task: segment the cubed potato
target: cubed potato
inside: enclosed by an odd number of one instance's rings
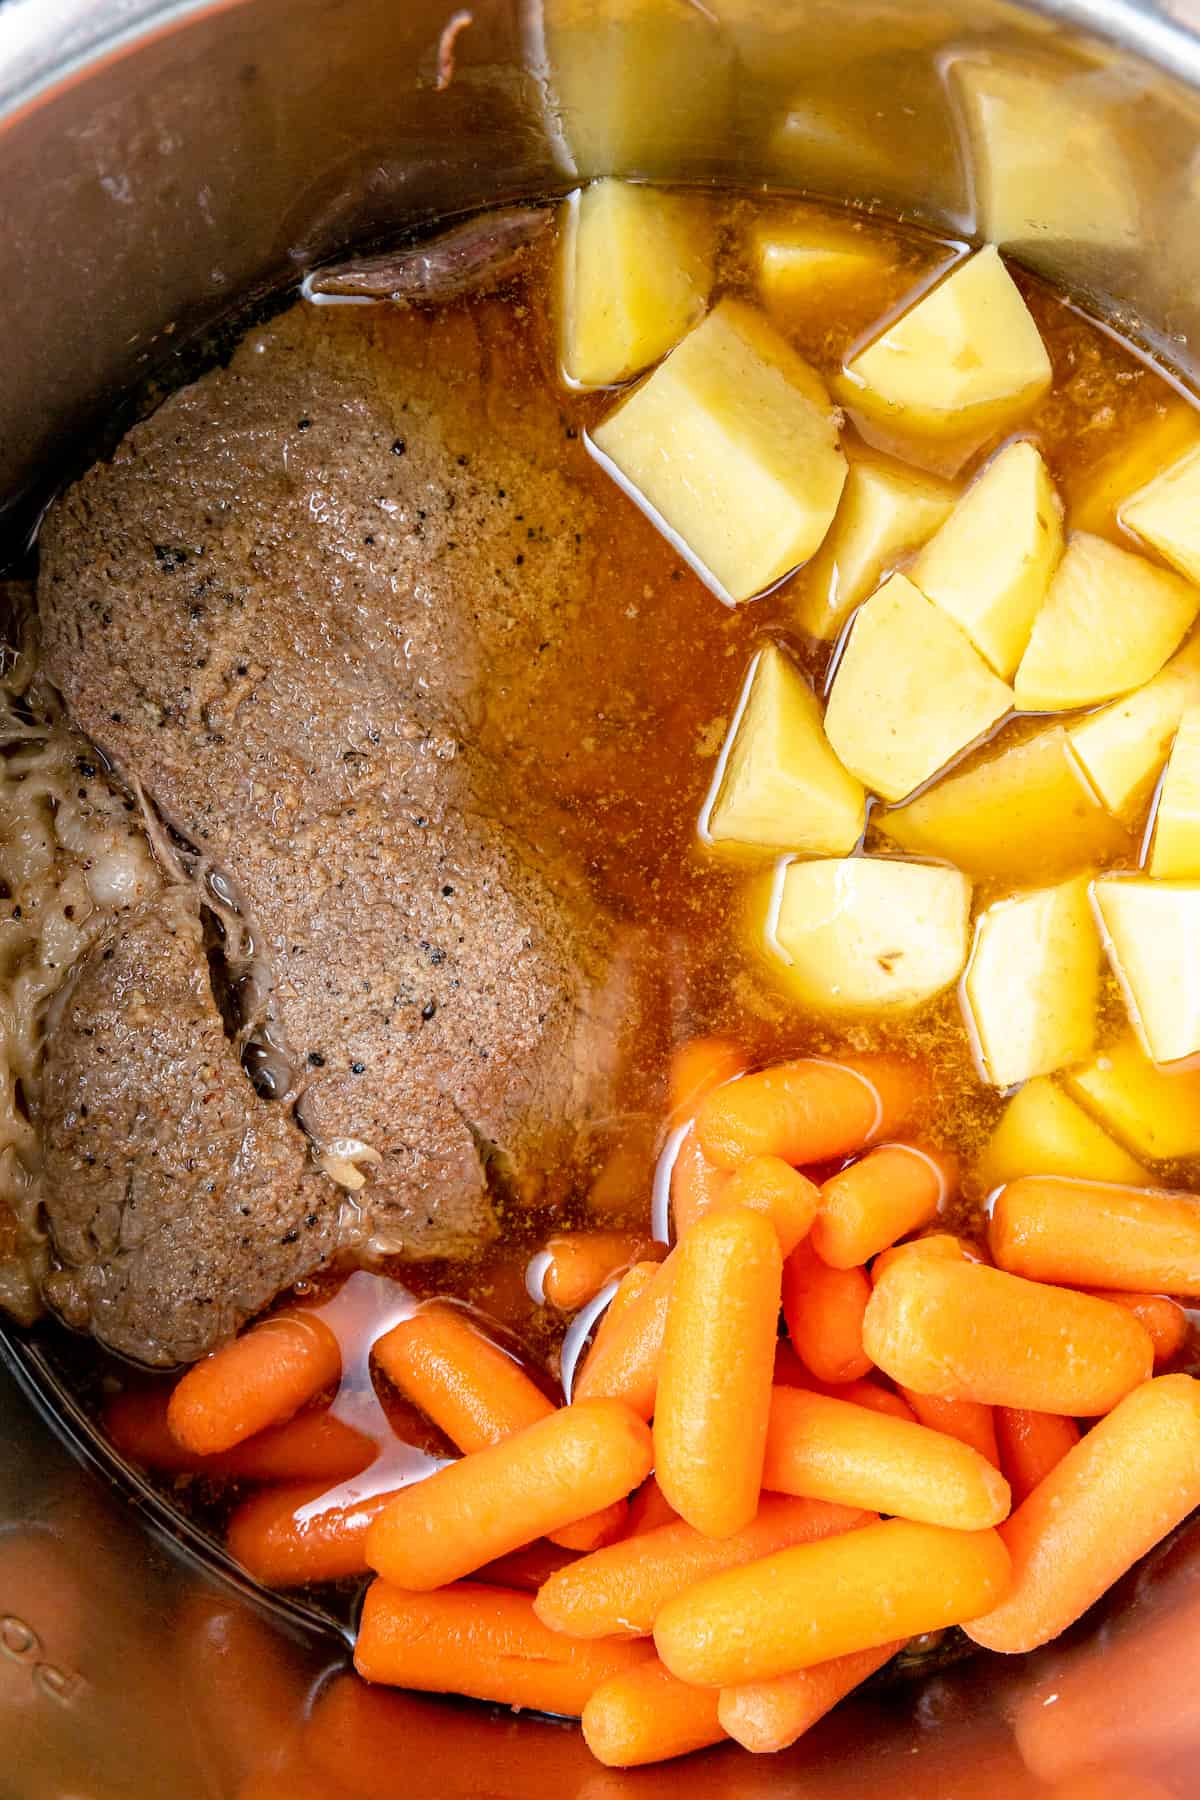
[[[855,607],[868,597],[884,575],[894,569],[906,553],[921,546],[951,513],[956,491],[951,484],[888,458],[855,456],[850,465],[839,508],[829,534],[798,585],[794,607],[797,623],[814,637],[833,639]]]
[[[697,570],[726,601],[746,600],[777,582],[815,553],[833,520],[845,478],[846,461],[838,445],[838,415],[820,378],[756,311],[738,302],[726,299],[592,433],[592,443],[630,493],[666,531]]]
[[[1164,469],[1200,443],[1200,413],[1194,405],[1180,398],[1169,398],[1155,416],[1129,433],[1121,433],[1118,445],[1076,474],[1069,474],[1066,489],[1068,528],[1098,534],[1119,542],[1128,542],[1117,520],[1122,505]]]
[[[1112,814],[1129,823],[1142,817],[1186,707],[1200,703],[1200,636],[1193,636],[1152,681],[1128,696],[1068,727],[1067,735],[1071,752],[1094,791]]]
[[[1156,1162],[1200,1155],[1200,1070],[1171,1071],[1157,1068],[1147,1057],[1131,1030],[1066,1075],[1067,1088],[1114,1136],[1140,1156]]]
[[[815,301],[826,307],[857,291],[877,289],[889,272],[885,244],[861,223],[832,218],[813,209],[787,218],[763,220],[753,228],[749,251],[760,298],[768,308],[785,316],[790,311]]]
[[[1136,846],[1128,831],[1097,802],[1071,755],[1066,730],[1057,724],[943,778],[906,805],[880,813],[875,822],[893,843],[913,854],[947,858],[977,878],[990,877],[1019,881],[1028,874],[1031,846],[1035,846],[1039,870],[1051,879],[1133,854]]]
[[[1041,711],[1093,705],[1140,687],[1159,671],[1186,634],[1200,608],[1200,588],[1142,558],[1088,533],[1074,533],[1051,582],[1014,680],[1015,703],[1020,710]]]
[[[1099,936],[1089,903],[1087,877],[1080,876],[1055,886],[1029,891],[993,904],[980,915],[964,988],[968,1017],[988,1082],[1002,1090],[1086,1058],[1094,1044],[1101,963]]]
[[[961,972],[967,953],[971,884],[959,871],[936,865],[862,856],[847,859],[789,863],[784,870],[767,930],[767,949],[786,967],[788,987],[806,1005],[826,1011],[848,1013],[911,1010],[952,984]]]
[[[1147,872],[1154,878],[1200,880],[1200,707],[1191,707],[1183,715],[1171,749],[1155,813]]]
[[[1200,1052],[1200,884],[1114,876],[1096,878],[1092,892],[1100,921],[1105,950],[1123,992],[1131,1019],[1145,1053],[1156,1063],[1171,1064]]]
[[[1011,690],[995,677],[961,631],[902,574],[896,574],[863,605],[855,618],[830,691],[825,724],[827,736],[841,762],[870,789],[890,801],[905,798],[1011,709]]]
[[[861,784],[843,768],[830,748],[823,729],[820,704],[798,668],[773,644],[756,656],[722,760],[720,781],[708,816],[706,836],[715,844],[733,844],[772,851],[793,850],[822,855],[843,855],[856,845],[865,825],[865,793]]]
[[[1025,651],[1035,619],[1063,550],[1062,507],[1042,457],[1032,443],[1022,440],[1010,444],[993,458],[907,571],[915,585],[958,623],[1001,679],[1010,680]]]
[[[1150,545],[1168,562],[1193,583],[1200,583],[1200,449],[1193,449],[1123,503],[1118,512],[1119,523]]]
[[[987,1190],[1027,1175],[1053,1175],[1108,1182],[1140,1184],[1149,1180],[1147,1170],[1049,1077],[1038,1077],[1024,1084],[1008,1103],[977,1166],[978,1178]]]
[[[694,199],[609,178],[597,181],[569,196],[563,206],[558,295],[559,364],[567,381],[581,387],[602,387],[625,381],[664,356],[703,316],[712,280],[714,233],[706,208]]]
[[[839,390],[847,405],[873,418],[911,431],[957,437],[989,432],[1020,417],[1048,389],[1051,379],[1051,364],[1035,323],[996,249],[990,245],[961,263],[846,365]]]

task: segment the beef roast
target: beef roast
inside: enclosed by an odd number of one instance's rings
[[[468,313],[374,315],[371,327],[304,306],[253,332],[228,366],[175,395],[57,502],[42,531],[39,606],[45,662],[77,721],[156,810],[185,867],[204,875],[255,952],[245,1016],[220,1019],[195,898],[137,918],[82,970],[51,1033],[41,1115],[50,1144],[49,1221],[61,1261],[57,1298],[107,1342],[148,1361],[194,1358],[339,1242],[416,1257],[460,1252],[492,1231],[495,1205],[565,1164],[573,1134],[611,1105],[618,1030],[636,1004],[614,984],[612,949],[536,789],[506,766],[505,742],[568,643],[588,593],[592,499],[558,467],[562,425],[548,391],[511,395],[490,374],[490,340],[505,310],[484,302]],[[366,1183],[349,1198],[311,1164],[310,1146],[332,1166],[355,1149]],[[249,1079],[264,1044],[282,1067],[274,1099],[260,1099]]]

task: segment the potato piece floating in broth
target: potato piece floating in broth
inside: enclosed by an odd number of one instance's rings
[[[1117,519],[1125,503],[1186,452],[1200,445],[1200,416],[1195,405],[1170,395],[1155,416],[1072,480],[1067,490],[1067,516],[1070,529],[1098,534],[1120,542],[1127,542]]]
[[[947,518],[955,501],[955,488],[940,479],[881,456],[853,457],[838,512],[828,537],[806,571],[795,606],[796,622],[818,639],[833,639],[851,613],[906,553],[920,547]]]
[[[1062,507],[1041,455],[1031,443],[1020,440],[1006,447],[990,462],[916,560],[909,572],[913,583],[961,626],[1000,678],[1010,680],[1025,651],[1032,626],[1063,550]]]
[[[799,670],[779,647],[769,644],[754,661],[740,714],[728,742],[723,775],[707,820],[707,835],[715,844],[731,843],[774,851],[787,850],[836,855],[851,850],[862,834],[865,821],[865,793],[861,784],[841,766],[825,738],[819,702]]]
[[[1146,1056],[1133,1031],[1128,1031],[1080,1066],[1066,1073],[1066,1088],[1115,1136],[1141,1157],[1164,1160],[1200,1155],[1200,1070],[1173,1071],[1156,1067]],[[1102,1177],[1106,1179],[1133,1179],[1126,1177]]]
[[[725,300],[591,433],[591,445],[721,597],[734,602],[754,597],[805,562],[818,549],[834,516],[846,475],[846,460],[838,445],[838,415],[819,376],[756,311],[737,301]]]
[[[1200,583],[1200,450],[1195,448],[1120,506],[1118,517],[1120,524],[1152,546],[1168,562],[1191,581]]]
[[[1182,717],[1170,754],[1155,813],[1153,834],[1148,864],[1149,875],[1159,879],[1200,879],[1200,707],[1192,707]]]
[[[1027,1174],[1050,1174],[1117,1183],[1142,1184],[1151,1179],[1143,1166],[1100,1127],[1093,1118],[1052,1079],[1044,1076],[1029,1080],[1008,1103],[976,1168],[980,1180],[988,1191]]]
[[[1056,886],[1033,890],[993,904],[981,913],[963,991],[987,1080],[1000,1089],[1049,1073],[1088,1056],[1094,1043],[1101,963],[1099,936],[1089,903],[1087,877],[1080,876]]]
[[[1132,1021],[1145,1051],[1155,1063],[1175,1063],[1200,1051],[1200,884],[1114,876],[1097,878],[1092,890],[1102,929],[1106,953],[1124,993]]]
[[[857,857],[843,860],[789,863],[784,870],[767,936],[768,948],[786,965],[788,985],[807,1005],[834,1012],[909,1011],[955,982],[966,960],[971,884],[961,872],[942,866],[885,858]]]
[[[580,387],[602,387],[627,380],[664,356],[704,315],[712,279],[714,242],[712,226],[695,200],[606,177],[574,193],[563,204],[558,296],[560,365],[567,380]]]
[[[1134,852],[1132,837],[1096,800],[1070,752],[1067,732],[1057,724],[982,760],[960,773],[951,773],[908,804],[879,814],[876,822],[891,841],[913,854],[948,858],[974,876],[1018,880],[1027,875],[1031,843],[1037,845],[1039,871],[1054,878]]]
[[[786,317],[789,308],[814,303],[828,309],[846,294],[886,279],[890,268],[885,246],[879,239],[856,223],[832,219],[815,211],[811,214],[760,223],[751,235],[751,261],[756,274],[759,294],[766,306]]]
[[[890,801],[904,798],[997,722],[1011,708],[1011,690],[994,676],[960,629],[903,575],[894,575],[859,610],[835,675],[826,712],[825,731],[840,761],[870,789]]]
[[[1200,607],[1200,588],[1132,553],[1088,533],[1074,533],[1053,579],[1014,679],[1015,702],[1020,710],[1040,711],[1094,705],[1141,686],[1157,674],[1191,626]]]
[[[988,246],[965,260],[846,365],[839,390],[846,404],[871,418],[915,433],[957,438],[988,433],[1021,416],[1051,384],[1051,363],[1034,321],[994,246]]]
[[[1144,812],[1186,707],[1200,703],[1200,636],[1193,637],[1148,684],[1122,699],[1086,717],[1066,729],[1071,753],[1089,783],[1111,814],[1132,823]]]

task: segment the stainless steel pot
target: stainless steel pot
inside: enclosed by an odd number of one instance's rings
[[[182,378],[192,343],[252,294],[275,287],[344,243],[606,172],[804,188],[995,240],[1134,336],[1185,385],[1200,379],[1200,43],[1200,6],[1081,0],[469,0],[257,0],[9,0],[0,7],[0,529],[19,550],[46,494],[130,393]],[[561,1800],[665,1794],[682,1778],[703,1795],[900,1796],[1041,1795],[1088,1761],[1108,1770],[1112,1800],[1134,1800],[1145,1771],[1180,1800],[1199,1792],[1200,1702],[1187,1675],[1200,1647],[1200,1564],[1186,1532],[1122,1590],[1097,1631],[1012,1669],[984,1661],[842,1711],[799,1750],[766,1762],[717,1751],[682,1768],[623,1777],[600,1771],[567,1730],[438,1702],[367,1693],[339,1675],[345,1648],[286,1609],[269,1614],[172,1534],[144,1498],[131,1507],[68,1423],[53,1429],[28,1401],[38,1382],[34,1351],[10,1341],[0,1405],[0,1800],[173,1796],[522,1796],[553,1788]]]

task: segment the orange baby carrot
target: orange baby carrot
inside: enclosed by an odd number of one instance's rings
[[[998,1604],[965,1624],[969,1636],[987,1648],[1010,1653],[1034,1649],[1063,1632],[1131,1566],[1200,1503],[1200,1383],[1185,1375],[1166,1375],[1147,1382],[1130,1394],[1059,1461],[1016,1511],[1001,1532],[1013,1561],[1012,1589]]]
[[[782,1255],[786,1258],[809,1233],[817,1214],[821,1191],[806,1177],[780,1158],[764,1156],[749,1159],[727,1178],[721,1198],[721,1205],[743,1205],[770,1218],[779,1238]]]
[[[903,1648],[905,1640],[897,1640],[866,1650],[855,1652],[770,1680],[721,1689],[717,1716],[726,1733],[746,1749],[758,1753],[774,1753],[793,1743],[832,1708]]]
[[[812,1232],[813,1246],[824,1262],[839,1269],[855,1268],[935,1218],[954,1188],[954,1172],[949,1159],[907,1144],[882,1144],[827,1180],[820,1189],[820,1206]]]
[[[116,1448],[132,1461],[161,1474],[201,1476],[209,1480],[338,1482],[363,1471],[378,1456],[379,1444],[323,1408],[300,1413],[284,1424],[264,1430],[226,1452],[207,1457],[186,1451],[170,1431],[167,1420],[169,1392],[165,1387],[126,1390],[105,1402],[102,1425]]]
[[[693,1039],[678,1046],[672,1054],[669,1081],[670,1123],[674,1126],[693,1116],[697,1108],[709,1093],[740,1075],[745,1067],[745,1061],[738,1047],[729,1040],[714,1036]]]
[[[993,1466],[968,1446],[918,1424],[874,1413],[852,1403],[785,1387],[773,1393],[763,1472],[764,1486],[772,1491],[834,1502],[965,1531],[987,1529],[1008,1516],[1011,1498],[1008,1484]]]
[[[1188,1336],[1189,1324],[1187,1314],[1179,1304],[1163,1295],[1134,1293],[1095,1288],[1082,1290],[1124,1308],[1133,1314],[1147,1331],[1153,1343],[1156,1369],[1160,1369],[1172,1360],[1182,1348]]]
[[[577,1552],[586,1553],[607,1545],[626,1535],[628,1522],[628,1502],[622,1498],[577,1521],[559,1528],[548,1534],[550,1541],[557,1545]]]
[[[964,1240],[950,1233],[937,1232],[896,1244],[875,1257],[871,1264],[871,1278],[874,1283],[897,1261],[909,1255],[923,1256],[938,1260],[977,1262],[985,1260],[980,1253]]]
[[[529,1596],[467,1581],[439,1592],[407,1592],[381,1579],[372,1583],[366,1596],[355,1649],[355,1667],[366,1680],[422,1691],[458,1694],[506,1705],[577,1717],[598,1685],[648,1659],[648,1645],[623,1641],[583,1644],[553,1633],[536,1619]]]
[[[709,1687],[762,1681],[839,1657],[972,1619],[1001,1600],[1010,1583],[1010,1561],[997,1531],[962,1532],[894,1518],[815,1543],[788,1549],[706,1579],[668,1603],[658,1616],[654,1635],[659,1657],[679,1679]]]
[[[610,1678],[594,1691],[584,1706],[581,1723],[586,1744],[601,1763],[613,1767],[630,1767],[681,1756],[723,1740],[726,1735],[718,1720],[718,1694],[715,1690],[692,1687],[676,1680],[655,1657]]]
[[[184,1448],[203,1455],[230,1449],[257,1432],[287,1419],[341,1377],[341,1355],[336,1337],[313,1312],[293,1311],[272,1315],[191,1367],[175,1388],[167,1410],[171,1432]]]
[[[265,1490],[239,1504],[227,1525],[226,1544],[232,1557],[265,1587],[283,1588],[333,1581],[364,1574],[368,1568],[366,1545],[368,1529],[395,1495],[390,1492],[346,1504],[320,1507],[327,1483],[291,1484]]]
[[[1000,1267],[1035,1279],[1082,1287],[1200,1296],[1200,1196],[1156,1191],[1057,1177],[1026,1177],[1002,1188],[993,1208],[989,1237],[993,1258]]]
[[[678,1520],[678,1515],[663,1495],[655,1477],[651,1476],[630,1500],[624,1537],[629,1538],[642,1535]]]
[[[836,1385],[863,1377],[873,1365],[862,1341],[863,1321],[872,1288],[863,1270],[833,1270],[819,1258],[808,1240],[803,1241],[788,1258],[783,1271],[782,1304],[790,1339],[806,1367],[819,1379]]]
[[[473,1576],[473,1580],[495,1586],[535,1594],[550,1576],[577,1560],[576,1553],[554,1544],[548,1539],[543,1539],[482,1566]]]
[[[920,1065],[892,1056],[883,1055],[832,1062],[809,1058],[758,1071],[707,1096],[696,1114],[696,1129],[705,1154],[720,1168],[733,1169],[753,1155],[776,1155],[797,1167],[854,1152],[905,1125],[925,1099],[929,1079]]]
[[[397,1495],[368,1531],[367,1552],[369,1564],[395,1585],[422,1592],[456,1580],[495,1558],[568,1526],[625,1496],[649,1474],[654,1458],[649,1430],[641,1419],[614,1400],[595,1400],[573,1404],[499,1442],[449,1465]]]
[[[981,1265],[908,1258],[894,1265],[876,1284],[864,1318],[863,1345],[876,1364],[901,1385],[916,1392],[1076,1416],[1104,1413],[1152,1372],[1153,1348],[1148,1335],[1128,1311],[1086,1295],[1034,1282]]]
[[[1019,1505],[1080,1440],[1080,1430],[1073,1419],[1030,1410],[1000,1407],[996,1409],[995,1424],[1002,1465],[1011,1487],[1015,1504]]]
[[[572,1636],[592,1638],[619,1635],[649,1635],[660,1610],[670,1599],[715,1573],[748,1563],[781,1549],[853,1529],[872,1521],[875,1515],[854,1508],[764,1494],[755,1520],[741,1532],[724,1539],[707,1538],[680,1520],[584,1557],[549,1578],[536,1598],[536,1613],[549,1627]]]
[[[676,1268],[667,1311],[654,1416],[655,1475],[666,1498],[684,1520],[709,1536],[726,1537],[748,1526],[757,1509],[770,1400],[779,1311],[782,1262],[778,1234],[770,1220],[744,1207],[722,1208],[698,1220],[674,1252]]]
[[[912,1422],[916,1422],[916,1415],[904,1397],[869,1378],[836,1384],[821,1381],[805,1368],[786,1339],[780,1339],[777,1345],[773,1386],[798,1388],[862,1406],[872,1411]]]
[[[978,1402],[961,1399],[948,1399],[933,1395],[922,1395],[909,1388],[902,1388],[901,1392],[913,1415],[922,1425],[956,1439],[976,1450],[995,1467],[1001,1467],[992,1407]]]
[[[662,1265],[653,1266],[648,1280],[639,1276],[636,1286],[631,1280],[646,1265],[638,1265],[630,1271],[614,1299],[574,1384],[572,1401],[606,1398],[618,1399],[647,1421],[654,1413],[659,1365],[668,1304],[675,1268],[675,1252]],[[619,1306],[626,1283],[631,1287]]]
[[[675,1238],[680,1238],[695,1221],[719,1201],[729,1180],[729,1172],[716,1168],[705,1156],[694,1129],[686,1134],[679,1146],[671,1173],[671,1211]]]
[[[618,1231],[578,1231],[560,1233],[549,1239],[545,1248],[546,1262],[540,1279],[545,1302],[561,1311],[576,1311],[594,1297],[610,1281],[638,1262],[648,1260],[660,1261],[666,1254],[666,1247],[643,1234]]]

